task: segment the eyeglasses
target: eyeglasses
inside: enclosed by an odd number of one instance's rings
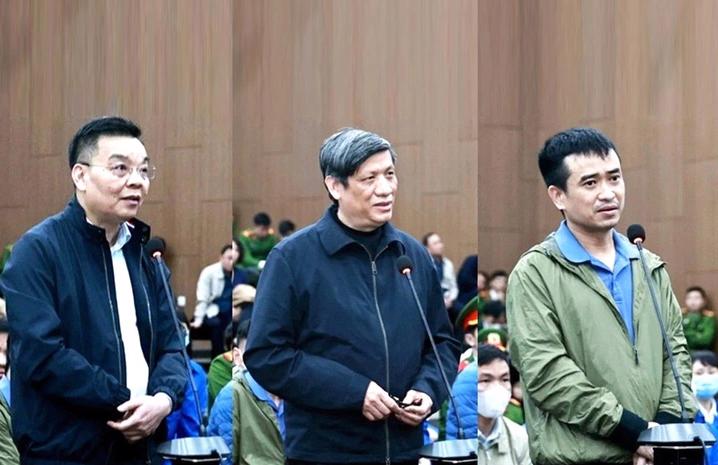
[[[153,180],[156,175],[156,167],[152,165],[142,165],[135,167],[131,167],[124,163],[118,163],[108,166],[87,163],[85,162],[78,162],[78,164],[84,165],[90,167],[97,167],[108,171],[116,177],[122,179],[124,179],[131,175],[134,171],[137,171],[141,178],[145,180]]]

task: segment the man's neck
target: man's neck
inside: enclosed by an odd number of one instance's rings
[[[581,228],[567,222],[567,225],[583,248],[591,255],[608,265],[612,268],[615,260],[615,256],[616,252],[613,237],[613,228],[606,231],[587,231]]]
[[[496,418],[489,418],[479,415],[479,429],[484,437],[488,437],[491,433],[497,420]]]
[[[347,217],[341,209],[337,209],[337,217],[341,223],[348,227],[357,231],[364,232],[371,232],[377,229],[377,227],[362,225],[357,224]]]
[[[86,207],[84,200],[81,196],[77,196],[78,202],[85,212],[86,218],[89,223],[104,230],[106,235],[106,239],[110,246],[113,246],[118,236],[121,224],[117,224],[104,222],[89,211]]]

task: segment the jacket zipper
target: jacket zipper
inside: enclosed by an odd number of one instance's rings
[[[373,292],[375,306],[382,334],[386,360],[385,368],[386,382],[386,391],[390,392],[390,381],[389,358],[388,340],[385,327],[378,302],[377,279],[378,273],[375,260],[389,247],[386,247],[377,253],[375,257],[372,257],[370,252],[366,247],[362,246],[367,252],[371,261]],[[386,465],[391,465],[390,452],[390,442],[388,418],[384,418],[384,425],[386,449],[385,460]]]
[[[103,257],[103,262],[108,300],[111,312],[111,316],[113,324],[113,329],[115,337],[117,349],[118,365],[120,380],[123,385],[126,384],[126,377],[123,369],[122,368],[122,362],[124,355],[121,348],[120,339],[117,328],[117,324],[115,320],[115,309],[111,299],[111,291],[109,281],[109,276],[104,247],[100,245]]]
[[[154,339],[153,323],[149,299],[146,287],[142,278],[142,248],[140,248],[139,257],[138,274],[138,278],[141,282],[145,298],[146,304],[149,327],[150,331],[149,362],[149,367],[150,371],[153,367]]]

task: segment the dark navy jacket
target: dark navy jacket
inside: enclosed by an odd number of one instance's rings
[[[417,449],[422,446],[422,428],[405,425],[392,417],[387,421],[370,422],[362,416],[363,400],[370,381],[374,381],[391,394],[403,398],[409,388],[424,392],[432,398],[434,409],[438,409],[447,394],[406,277],[398,272],[396,262],[402,254],[408,255],[414,264],[413,279],[450,382],[456,375],[459,345],[453,338],[439,283],[425,248],[409,235],[387,224],[376,256],[373,260],[366,249],[347,235],[328,210],[319,222],[294,234],[277,245],[270,254],[260,279],[244,361],[252,376],[267,390],[285,399],[286,436],[285,449],[288,458],[308,461],[350,463],[355,462],[384,462],[388,454],[392,460],[410,460],[417,457]]]
[[[106,426],[106,421],[117,418],[116,407],[130,398],[130,391],[125,387],[126,369],[118,316],[111,254],[104,230],[87,223],[83,208],[73,199],[62,212],[45,220],[25,233],[15,246],[10,260],[2,275],[2,287],[6,297],[11,341],[10,355],[12,363],[12,412],[14,436],[23,464],[103,464],[121,448],[129,449],[127,443],[119,433]],[[174,329],[170,306],[166,299],[158,271],[141,248],[149,235],[149,226],[133,220],[132,238],[123,248],[134,294],[138,328],[143,352],[149,367],[148,395],[163,391],[177,404],[186,382],[186,371],[181,354],[181,346]],[[140,446],[138,454],[146,454]]]

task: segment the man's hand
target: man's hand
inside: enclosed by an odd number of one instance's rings
[[[133,398],[117,407],[118,411],[125,414],[124,418],[118,422],[108,421],[107,425],[112,428],[121,432],[129,443],[133,443],[151,435],[157,428],[163,419],[171,412],[172,402],[169,396],[163,393],[159,393],[153,396],[144,396]]]
[[[202,320],[198,320],[196,319],[191,322],[190,323],[190,327],[196,329],[201,327],[202,325]]]
[[[404,404],[412,404],[400,410],[400,412],[396,414],[397,419],[404,423],[413,426],[419,426],[425,418],[430,414],[433,403],[430,397],[426,394],[422,392],[413,390],[409,390],[402,402]]]
[[[376,421],[384,419],[393,413],[397,414],[402,410],[386,391],[376,384],[375,382],[371,381],[368,386],[365,396],[364,403],[362,409],[362,413],[364,417],[371,421]]]
[[[633,465],[653,465],[653,448],[649,446],[641,446],[634,452],[633,459]],[[654,422],[649,422],[648,429],[652,428],[659,425],[658,423]]]
[[[633,459],[633,465],[653,465],[653,448],[649,446],[641,446],[634,452]]]

